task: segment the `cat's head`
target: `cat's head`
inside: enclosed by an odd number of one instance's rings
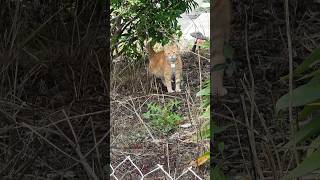
[[[164,48],[164,52],[167,59],[168,60],[171,62],[175,62],[179,53],[179,50],[177,45],[176,44],[172,44],[174,45],[166,46]]]

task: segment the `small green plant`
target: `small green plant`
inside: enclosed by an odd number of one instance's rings
[[[152,126],[157,130],[161,132],[166,134],[170,132],[172,130],[176,128],[177,124],[181,121],[182,117],[175,111],[179,108],[180,108],[180,102],[176,100],[171,100],[170,102],[162,106],[156,103],[151,103],[147,104],[148,111],[142,115],[144,116],[143,117],[149,120],[150,120]]]
[[[204,50],[209,50],[210,48],[210,41],[209,40],[205,40],[203,43],[201,48],[206,49]]]

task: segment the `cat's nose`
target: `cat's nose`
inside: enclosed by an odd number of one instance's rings
[[[172,60],[176,60],[176,56],[174,55],[168,57],[170,58],[168,59]]]

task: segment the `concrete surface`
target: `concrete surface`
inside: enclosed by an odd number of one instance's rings
[[[210,15],[209,11],[202,11],[196,10],[200,8],[203,9],[209,9],[210,5],[211,4],[203,2],[203,0],[196,0],[199,6],[195,9],[188,13],[185,13],[181,15],[182,17],[178,19],[178,22],[181,26],[182,33],[183,33],[181,38],[180,41],[182,48],[187,48],[188,44],[192,43],[196,40],[189,34],[196,31],[202,32],[201,33],[206,37],[210,38]]]

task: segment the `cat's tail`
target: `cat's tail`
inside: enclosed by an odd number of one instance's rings
[[[149,56],[153,56],[155,53],[154,48],[153,50],[152,46],[150,42],[147,42],[146,45],[145,45],[148,52]]]

